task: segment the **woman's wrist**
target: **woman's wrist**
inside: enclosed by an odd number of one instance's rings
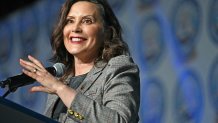
[[[62,83],[59,84],[61,85],[57,85],[56,89],[56,93],[58,97],[60,97],[64,104],[69,108],[77,93],[76,90],[73,89],[66,85]]]
[[[56,86],[54,88],[56,94],[59,95],[64,91],[62,90],[66,90],[68,87],[68,86],[64,84],[59,82],[60,83],[56,84]]]

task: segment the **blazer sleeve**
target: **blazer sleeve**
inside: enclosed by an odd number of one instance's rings
[[[78,122],[101,123],[135,123],[139,121],[138,114],[140,98],[140,86],[139,71],[138,66],[132,61],[131,57],[122,55],[117,57],[113,58],[109,61],[107,66],[102,74],[103,76],[105,73],[105,82],[103,87],[102,102],[101,104],[94,100],[80,93],[77,94],[74,100],[71,105],[71,110],[75,112],[79,112],[81,117],[79,118],[82,120],[78,120]]]

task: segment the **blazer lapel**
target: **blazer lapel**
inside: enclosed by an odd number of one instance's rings
[[[107,63],[102,61],[101,61],[97,63],[90,71],[87,75],[87,76],[83,82],[82,83],[77,90],[83,93],[89,89],[90,87],[96,80],[101,74],[103,69],[106,67]],[[48,99],[47,105],[49,105],[51,106],[47,108],[49,108],[45,114],[46,116],[51,117],[54,106],[58,98],[58,96],[54,95],[50,95]]]
[[[47,104],[46,105],[50,107],[46,107],[49,109],[46,109],[45,115],[49,117],[53,116],[52,115],[53,108],[58,98],[58,96],[56,95],[49,95],[47,100]]]
[[[90,87],[96,80],[101,74],[103,69],[106,67],[107,63],[102,61],[101,61],[97,63],[90,71],[87,75],[87,76],[84,80],[82,84],[79,86],[78,91],[82,92],[83,93],[87,91]]]

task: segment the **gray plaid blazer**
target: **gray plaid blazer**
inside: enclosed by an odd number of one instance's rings
[[[82,83],[77,90],[78,93],[75,98],[71,105],[70,109],[65,113],[60,115],[59,122],[66,123],[137,123],[139,120],[138,114],[140,102],[140,87],[139,70],[137,65],[133,61],[131,57],[125,55],[121,55],[113,58],[107,63],[103,62],[98,62],[90,71]],[[56,95],[52,95],[48,95],[47,103],[45,111],[45,116],[51,117],[54,106],[58,98]]]

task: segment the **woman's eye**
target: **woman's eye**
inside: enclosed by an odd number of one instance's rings
[[[67,24],[73,23],[73,20],[69,19],[66,21],[66,25]]]
[[[83,19],[82,23],[86,24],[90,24],[94,22],[90,19]]]

